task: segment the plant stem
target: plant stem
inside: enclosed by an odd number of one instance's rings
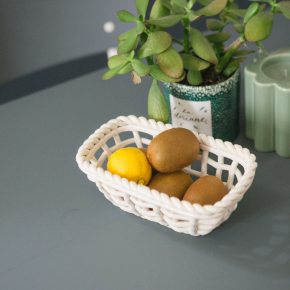
[[[226,54],[225,54],[221,60],[216,66],[215,68],[216,72],[220,73],[223,69],[227,63],[230,58],[231,58],[233,54],[245,41],[243,37],[239,37],[233,44],[229,49]]]
[[[226,22],[226,19],[224,18],[223,17],[222,21],[224,24],[225,26]],[[223,27],[217,32],[221,33],[223,31],[224,27]]]
[[[189,41],[189,34],[188,29],[184,27],[184,50],[186,54],[190,54]]]
[[[184,42],[177,40],[179,39],[172,38],[172,42],[173,41],[183,46],[184,46]]]
[[[220,59],[220,55],[221,53],[217,47],[218,47],[218,44],[213,43],[215,44],[212,45],[215,51],[216,51],[216,55],[218,59]],[[224,24],[225,26],[226,22],[226,19],[224,18],[223,17],[222,21]],[[223,26],[218,32],[218,33],[222,33],[222,32],[224,28]]]
[[[275,7],[276,9],[275,5],[277,0],[274,0],[273,3],[273,5],[271,7],[271,13],[275,13]]]
[[[262,41],[260,41],[256,42],[256,43],[263,53],[263,54],[267,56],[268,54],[268,53],[265,49],[262,43],[260,42]]]

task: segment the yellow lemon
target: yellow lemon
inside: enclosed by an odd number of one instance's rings
[[[152,172],[152,168],[145,154],[140,151],[139,149],[135,148],[128,147],[120,149],[115,152],[108,158],[107,169],[109,171],[113,174],[116,174],[131,181],[138,183],[136,184],[147,185],[151,178]]]

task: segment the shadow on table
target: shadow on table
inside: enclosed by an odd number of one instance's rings
[[[172,232],[163,227],[156,230],[171,237],[169,239],[175,239],[180,246],[188,248],[189,252],[194,249],[221,260],[236,267],[247,269],[248,271],[255,272],[263,276],[290,277],[290,249],[289,245],[290,237],[290,216],[289,199],[277,198],[273,197],[273,193],[262,190],[264,198],[255,197],[247,200],[248,204],[242,201],[235,212],[231,215],[229,219],[211,233],[203,237],[194,237],[187,235]],[[251,191],[255,192],[257,189],[252,184]]]
[[[103,68],[107,66],[107,56],[106,52],[104,52],[76,59],[49,67],[29,74],[0,85],[0,105],[19,98],[47,88],[64,82],[72,79],[95,71]]]

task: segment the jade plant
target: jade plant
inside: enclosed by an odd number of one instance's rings
[[[170,83],[179,82],[191,86],[210,85],[223,81],[231,76],[239,67],[241,62],[245,60],[245,56],[253,52],[249,50],[238,50],[243,43],[250,42],[255,42],[263,53],[267,53],[262,45],[261,41],[269,37],[273,24],[273,15],[278,12],[290,19],[290,1],[250,0],[248,9],[240,9],[234,0],[156,0],[151,9],[149,19],[145,17],[150,0],[136,0],[137,17],[124,10],[117,12],[117,17],[120,21],[135,23],[135,27],[129,31],[119,36],[118,54],[108,59],[108,70],[101,79],[106,80],[117,74],[125,74],[131,72],[133,81],[136,85],[141,82],[141,78],[149,74],[153,79],[148,98],[148,114],[149,118],[168,123],[169,109],[165,99],[157,81]],[[181,22],[183,27],[183,40],[173,38],[165,29]],[[227,32],[223,32],[226,23],[232,24],[238,36],[236,40],[227,48],[224,43],[232,36]],[[194,27],[194,22],[206,17],[206,26],[212,33],[205,35]],[[180,47],[179,52],[175,47]],[[199,7],[195,9],[197,2]],[[172,42],[176,43],[173,48]]]

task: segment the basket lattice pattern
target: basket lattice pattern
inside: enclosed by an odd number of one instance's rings
[[[174,197],[169,198],[166,194],[148,188],[112,174],[103,168],[104,161],[115,151],[126,146],[146,147],[156,135],[165,130],[172,129],[172,125],[147,119],[143,117],[130,116],[126,117],[121,116],[108,122],[95,131],[83,144],[79,149],[76,158],[79,167],[87,176],[90,181],[95,182],[99,189],[109,201],[123,210],[168,227],[175,231],[196,236],[208,234],[226,220],[235,209],[252,183],[257,165],[255,155],[251,154],[248,149],[201,134],[194,133],[200,142],[201,153],[198,158],[200,165],[199,171],[189,166],[183,170],[193,176],[199,177],[207,175],[209,165],[215,169],[215,175],[225,183],[227,190],[227,195],[220,201],[212,205],[191,204],[186,201],[181,201]],[[124,132],[132,132],[132,138],[121,139],[120,134]],[[227,172],[226,180],[222,180],[223,172]],[[152,137],[151,139],[142,137],[142,133]],[[231,160],[231,164],[226,164],[224,159]],[[102,151],[97,159],[96,156],[98,151]],[[111,147],[107,143],[114,143]],[[243,174],[239,168],[242,168]],[[113,139],[114,142],[108,141]]]

